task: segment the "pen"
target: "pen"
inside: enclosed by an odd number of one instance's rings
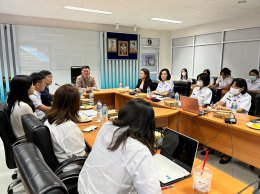
[[[165,186],[161,187],[162,191],[163,190],[174,187],[174,183],[173,185]]]

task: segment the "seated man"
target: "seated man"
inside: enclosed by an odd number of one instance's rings
[[[42,104],[46,105],[47,106],[51,106],[52,100],[53,100],[53,96],[51,95],[49,91],[49,87],[52,83],[52,79],[53,77],[51,72],[46,70],[42,70],[41,72],[40,70],[41,75],[42,73],[45,78],[46,83],[46,87],[45,87],[44,91],[41,92],[41,96]]]
[[[46,84],[45,78],[44,78],[43,74],[39,73],[32,73],[30,76],[33,82],[34,88],[34,92],[33,94],[29,96],[33,103],[35,107],[35,111],[38,118],[41,119],[44,117],[46,112],[50,110],[51,107],[47,106],[43,104],[42,105],[41,94],[40,92],[44,91]]]
[[[85,90],[87,91],[91,90],[95,90],[97,89],[96,82],[94,77],[90,75],[90,67],[88,66],[83,66],[81,71],[82,75],[79,75],[76,80],[76,87],[83,88],[87,89]]]

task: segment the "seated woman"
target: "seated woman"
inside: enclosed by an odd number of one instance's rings
[[[140,80],[139,78],[138,83],[136,86],[136,89],[134,89],[138,92],[142,92],[146,93],[147,92],[147,88],[150,87],[151,87],[152,82],[150,78],[150,73],[148,69],[144,68],[140,70],[139,76]]]
[[[155,138],[155,120],[153,108],[149,103],[141,99],[132,99],[119,110],[118,118],[104,124],[98,133],[93,147],[80,173],[78,183],[78,190],[79,194],[91,193],[115,193],[119,194],[132,193],[142,193],[157,194],[161,193],[157,169],[153,160],[153,156],[155,152],[154,148]]]
[[[185,81],[192,82],[192,79],[188,78],[188,72],[186,68],[183,68],[181,71],[181,75],[179,79],[177,80],[180,81]]]
[[[161,70],[159,74],[159,78],[160,82],[159,82],[157,87],[155,91],[153,91],[153,94],[157,94],[163,96],[171,96],[173,95],[173,91],[174,87],[173,81],[169,80],[171,79],[171,77],[170,73],[168,69],[165,68]]]
[[[208,87],[210,81],[210,77],[206,73],[202,73],[197,76],[197,87],[194,88],[192,93],[190,97],[198,99],[198,102],[200,106],[204,106],[205,105],[210,104],[212,97],[212,92]]]
[[[260,90],[260,82],[259,73],[257,69],[252,69],[249,73],[249,79],[247,80],[247,84],[248,90]]]
[[[228,91],[220,101],[216,103],[216,109],[221,110],[231,110],[233,101],[236,100],[237,106],[235,111],[238,113],[243,113],[247,114],[251,106],[251,97],[247,92],[247,84],[245,80],[240,78],[236,79],[235,79],[232,84],[229,93]],[[231,157],[226,155],[222,154],[222,157],[220,161],[219,162],[220,164],[224,164],[228,163],[231,159]]]
[[[218,80],[217,78],[215,86],[223,89],[228,89],[232,83],[233,79],[233,77],[231,75],[231,71],[227,68],[223,68],[220,73],[220,77],[218,77]]]
[[[7,102],[8,107],[7,111],[10,116],[10,119],[14,134],[17,138],[24,136],[24,131],[21,119],[21,116],[25,114],[34,114],[35,108],[32,101],[30,100],[29,95],[32,95],[34,92],[34,87],[32,83],[32,79],[28,76],[24,75],[18,75],[12,78],[10,85],[10,91],[8,95]]]
[[[202,72],[207,74],[208,74],[208,75],[210,78],[209,87],[215,84],[214,78],[211,76],[210,75],[210,70],[208,69],[206,69]]]
[[[82,133],[76,123],[77,121],[77,114],[80,108],[80,98],[79,93],[77,88],[72,86],[69,84],[65,84],[57,89],[54,95],[52,106],[50,110],[46,115],[47,119],[44,124],[49,128],[52,140],[53,148],[54,148],[54,152],[59,162],[62,162],[67,159],[71,158],[75,155],[76,156],[83,156],[86,154],[85,149],[85,142]],[[75,164],[65,168],[66,171],[70,169],[75,168]]]

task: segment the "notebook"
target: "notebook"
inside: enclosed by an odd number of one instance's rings
[[[185,96],[180,96],[181,108],[185,111],[186,111],[200,115],[202,115],[206,113],[206,111],[204,110],[200,110],[199,107],[198,99],[192,98]]]
[[[198,141],[191,138],[182,134],[167,128],[164,131],[164,137],[162,145],[160,154],[154,155],[154,160],[156,165],[158,169],[159,179],[162,186],[170,185],[176,182],[184,179],[191,176],[192,167],[194,162],[198,145]]]

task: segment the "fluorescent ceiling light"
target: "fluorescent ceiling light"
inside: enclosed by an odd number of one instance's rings
[[[97,10],[84,8],[78,7],[69,6],[65,6],[64,9],[74,10],[77,11],[89,12],[93,13],[104,14],[108,15],[112,14],[112,12],[106,11]]]
[[[168,19],[158,18],[151,18],[151,20],[156,21],[164,22],[173,23],[179,24],[183,22],[181,21],[172,20]]]

